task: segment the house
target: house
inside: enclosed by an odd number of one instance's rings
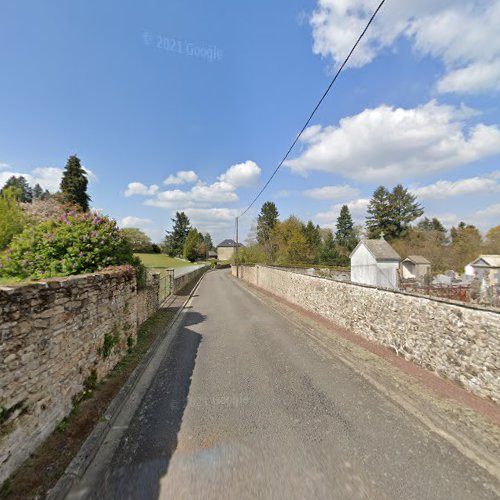
[[[477,276],[481,280],[487,275],[491,285],[500,285],[500,255],[481,255],[465,267],[465,274],[468,276]]]
[[[431,274],[431,263],[425,257],[417,255],[410,255],[401,261],[400,267],[401,277],[404,279],[419,279]]]
[[[240,243],[236,244],[235,240],[230,239],[226,239],[220,243],[217,247],[217,257],[219,261],[227,261],[231,260],[234,254],[237,247],[240,248],[244,246]]]
[[[211,250],[207,252],[207,260],[212,261],[218,260],[217,259],[217,252]]]
[[[398,288],[398,276],[399,264],[401,259],[398,253],[382,238],[380,239],[371,239],[361,240],[353,251],[350,256],[351,262],[351,281],[354,283],[364,284],[388,288]]]

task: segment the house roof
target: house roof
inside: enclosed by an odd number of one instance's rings
[[[231,239],[227,239],[218,244],[217,247],[217,248],[222,247],[236,247],[236,246],[240,247],[244,246],[240,243],[238,243],[238,246],[235,241]]]
[[[401,259],[400,255],[393,249],[389,243],[383,239],[364,239],[366,240],[361,240],[351,254],[351,257],[357,250],[361,245],[364,245],[376,260],[395,260],[400,261]]]
[[[469,264],[472,266],[476,265],[474,264],[479,264],[479,261],[484,261],[488,267],[500,267],[500,255],[481,255]]]
[[[408,260],[416,264],[431,264],[429,260],[428,261],[425,257],[418,255],[410,255],[403,260],[404,261]]]

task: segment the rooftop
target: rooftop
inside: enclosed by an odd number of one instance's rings
[[[240,243],[236,244],[237,243],[233,240],[231,239],[227,239],[218,244],[217,247],[217,248],[222,247],[236,247],[236,246],[240,247],[244,246]]]
[[[480,261],[484,261],[488,266],[493,267],[500,267],[500,255],[480,255],[480,256],[470,263],[470,265],[474,265]]]
[[[389,243],[383,239],[366,239],[361,241],[351,254],[352,255],[357,249],[361,245],[365,245],[368,250],[373,256],[377,260],[395,260],[399,261],[401,258],[399,254],[393,249]]]
[[[422,256],[418,255],[410,255],[403,260],[409,260],[415,264],[431,264],[429,260]]]

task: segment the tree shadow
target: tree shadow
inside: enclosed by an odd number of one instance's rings
[[[206,317],[199,313],[188,310],[183,320],[183,325],[174,338],[155,376],[129,426],[123,435],[111,462],[106,471],[98,491],[93,492],[90,498],[137,499],[155,499],[159,497],[161,479],[166,475],[171,457],[176,449],[178,441],[177,436],[180,430],[186,405],[199,346],[202,340],[202,335],[188,328],[205,321]]]

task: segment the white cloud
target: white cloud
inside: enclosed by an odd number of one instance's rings
[[[219,178],[220,181],[229,183],[236,188],[241,187],[253,187],[257,185],[260,177],[261,169],[255,162],[249,160],[243,163],[233,165],[223,174]]]
[[[416,108],[404,109],[383,105],[373,109],[366,109],[357,115],[341,119],[339,125],[317,128],[300,141],[305,145],[305,150],[296,158],[285,163],[292,171],[303,174],[313,170],[335,173],[351,178],[368,181],[383,181],[420,176],[444,170],[476,161],[486,157],[500,153],[500,130],[497,126],[480,124],[467,128],[463,115],[469,112],[464,108],[460,108],[449,105],[440,105],[434,100]]]
[[[343,205],[347,205],[352,217],[355,222],[363,222],[366,215],[366,211],[370,200],[367,198],[360,198],[351,201],[347,203],[340,203],[333,205],[329,211],[316,214],[315,218],[318,220],[323,222],[327,225],[334,225],[340,213],[340,211]]]
[[[196,223],[205,222],[225,222],[229,221],[233,222],[238,214],[238,210],[234,209],[226,208],[186,208],[185,212],[192,221]]]
[[[142,218],[133,216],[125,216],[120,222],[120,227],[140,227],[152,223],[151,219],[146,218]]]
[[[139,182],[133,182],[129,183],[127,189],[124,194],[127,197],[135,195],[156,195],[159,191],[159,187],[156,185],[147,186]]]
[[[311,198],[318,199],[340,199],[356,197],[360,194],[359,190],[348,185],[338,185],[336,186],[324,186],[320,188],[311,189],[304,191],[304,195]]]
[[[219,176],[215,182],[208,184],[200,181],[189,190],[174,189],[161,192],[157,191],[149,193],[157,196],[156,198],[146,200],[144,204],[162,208],[174,208],[180,204],[187,207],[202,206],[206,206],[219,203],[232,203],[238,201],[239,198],[236,192],[237,188],[253,186],[258,182],[261,170],[259,166],[253,161],[246,161],[248,162],[237,164],[232,166],[224,173]],[[145,186],[140,184],[141,189],[149,189]]]
[[[422,199],[440,199],[458,196],[485,193],[491,193],[500,192],[500,185],[494,177],[472,177],[474,178],[463,179],[455,181],[440,180],[432,184],[412,189],[413,194]]]
[[[498,204],[493,204],[489,206],[484,209],[477,211],[477,215],[483,218],[493,219],[494,218],[500,219],[500,203],[496,203]]]
[[[170,175],[162,182],[166,185],[178,185],[186,183],[194,183],[198,181],[198,176],[195,172],[191,170],[192,171],[179,171],[174,175]]]
[[[369,63],[383,50],[393,45],[399,37],[404,36],[412,43],[416,51],[442,60],[447,72],[437,85],[440,92],[478,92],[499,89],[498,68],[500,57],[500,38],[497,33],[500,22],[500,0],[400,0],[386,3],[354,53],[350,63],[353,67],[360,67]],[[351,47],[363,29],[379,0],[318,0],[317,6],[310,19],[314,41],[313,49],[314,53],[333,60],[338,65],[346,57]]]
[[[10,165],[6,163],[0,162],[0,170],[2,170],[10,167]]]

